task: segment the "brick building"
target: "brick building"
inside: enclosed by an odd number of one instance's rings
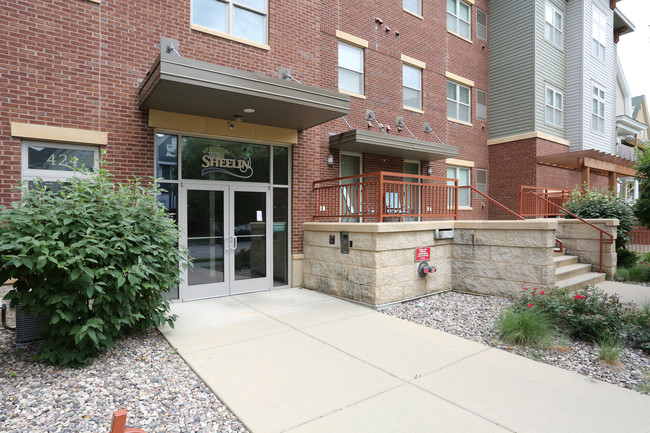
[[[490,194],[513,190],[522,184],[572,188],[577,182],[574,171],[554,167],[537,175],[538,155],[557,152],[558,140],[535,134],[507,147],[487,140],[496,139],[488,126],[488,82],[490,78],[488,23],[491,3],[486,0],[405,0],[398,2],[247,0],[122,1],[108,0],[3,0],[0,130],[0,202],[6,205],[19,197],[14,184],[39,178],[51,183],[68,178],[64,165],[73,156],[90,165],[101,156],[118,180],[134,176],[156,176],[167,192],[160,198],[176,216],[184,233],[180,243],[187,245],[197,262],[173,298],[194,299],[293,284],[292,272],[299,272],[302,249],[302,224],[313,219],[315,208],[312,181],[382,171],[458,179],[458,185],[472,185]],[[486,219],[494,215],[483,196],[467,190],[458,197],[459,219]],[[510,196],[500,198],[516,210]],[[536,130],[507,133],[505,137]]]

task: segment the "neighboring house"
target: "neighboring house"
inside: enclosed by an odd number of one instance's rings
[[[650,136],[650,114],[647,105],[647,101],[645,95],[641,95],[632,98],[631,103],[633,112],[632,117],[636,120],[646,125],[646,129],[643,129],[639,137],[637,137],[637,145],[640,144],[644,147],[649,144]]]
[[[617,177],[634,174],[630,161],[615,157],[616,45],[621,35],[633,30],[633,25],[616,8],[616,2],[607,0],[538,0],[514,3],[504,0],[490,1],[491,20],[490,93],[490,138],[488,142],[491,174],[490,186],[496,199],[511,207],[516,207],[520,185],[562,189],[571,189],[584,183],[591,186],[615,186]],[[504,214],[495,207],[489,216],[496,217]]]

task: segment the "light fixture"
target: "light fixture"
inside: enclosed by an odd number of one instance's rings
[[[431,176],[433,173],[433,167],[429,166],[428,166],[426,171],[427,173],[427,175]]]
[[[334,163],[334,158],[332,154],[329,154],[327,157],[327,165],[331,167]]]
[[[249,114],[255,113],[255,109],[251,108],[246,108],[242,110],[246,113]]]

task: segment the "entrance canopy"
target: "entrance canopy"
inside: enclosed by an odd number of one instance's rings
[[[430,161],[449,158],[453,158],[458,156],[458,148],[450,145],[419,140],[416,139],[355,129],[331,136],[329,140],[330,148],[359,153],[370,153],[389,156],[399,157],[407,159]]]
[[[161,38],[161,52],[139,88],[139,107],[201,116],[242,121],[297,130],[303,130],[348,114],[350,105],[349,96],[317,87],[304,85],[295,82],[181,57],[177,54],[178,42],[167,38]]]

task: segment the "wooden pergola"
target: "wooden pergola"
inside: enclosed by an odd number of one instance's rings
[[[596,150],[586,150],[547,155],[541,155],[537,157],[537,162],[540,164],[578,171],[582,172],[582,184],[590,187],[590,177],[591,173],[605,175],[609,177],[609,185],[616,192],[616,182],[618,177],[632,177],[636,175],[633,161]]]

